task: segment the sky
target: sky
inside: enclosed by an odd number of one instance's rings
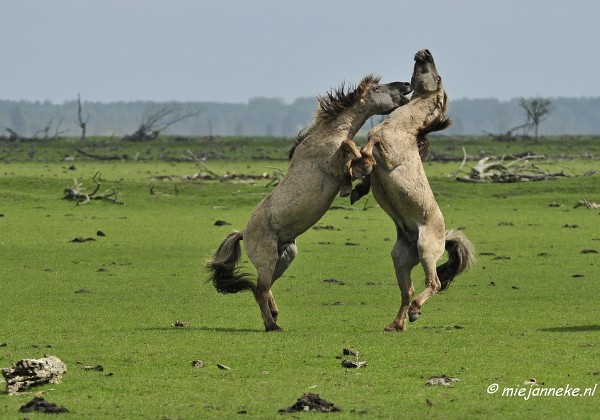
[[[318,95],[343,83],[355,83],[368,73],[376,73],[385,82],[410,80],[415,52],[426,47],[432,52],[450,98],[496,98],[503,100],[521,97],[600,97],[600,0],[586,0],[191,0],[0,0],[0,41],[2,56],[0,70],[0,99],[61,102],[76,99],[79,92],[84,101],[103,102],[143,100],[160,101],[205,101],[243,104],[256,97],[280,98],[288,104],[298,98]]]

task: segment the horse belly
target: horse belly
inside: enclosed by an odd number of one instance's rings
[[[436,212],[437,205],[426,177],[408,172],[406,167],[399,166],[390,172],[377,167],[372,176],[372,187],[373,195],[384,210],[398,225],[403,225],[412,230],[416,230],[420,226],[427,223],[428,219]]]
[[[325,177],[318,178],[312,177],[306,177],[292,189],[287,189],[273,196],[270,205],[270,222],[280,242],[291,241],[314,225],[326,213],[339,190],[339,182]]]

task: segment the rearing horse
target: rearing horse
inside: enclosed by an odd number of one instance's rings
[[[412,80],[413,93],[409,103],[391,113],[389,118],[369,131],[367,144],[362,151],[363,159],[354,162],[353,173],[358,176],[370,174],[363,182],[370,181],[374,196],[379,205],[394,221],[398,237],[391,253],[401,294],[401,304],[396,319],[385,328],[390,331],[405,330],[406,315],[413,322],[420,316],[421,308],[427,299],[440,290],[446,289],[454,278],[472,265],[475,259],[472,245],[460,231],[445,230],[444,219],[429,184],[422,164],[421,157],[428,144],[425,136],[430,132],[442,130],[450,124],[449,118],[445,116],[447,96],[429,49],[416,52]],[[414,290],[411,278],[411,271],[420,262],[424,270],[426,287],[418,296],[414,297]],[[354,201],[369,190],[359,188],[351,193]],[[440,266],[435,265],[447,249],[448,261]]]
[[[213,285],[220,293],[235,293],[245,290],[252,291],[260,309],[266,331],[281,331],[276,322],[279,311],[271,291],[272,285],[288,268],[297,254],[295,239],[316,223],[326,212],[342,186],[342,194],[349,194],[347,172],[352,158],[360,157],[359,151],[351,140],[371,115],[386,114],[409,101],[404,95],[411,92],[410,83],[402,82],[379,84],[379,78],[369,74],[352,90],[346,90],[344,85],[318,98],[318,106],[314,123],[300,133],[290,153],[290,163],[287,173],[277,187],[256,206],[243,232],[233,232],[227,236],[207,265]],[[248,257],[257,270],[257,278],[255,283],[250,274],[240,272],[237,268],[241,254],[240,242],[243,238]]]

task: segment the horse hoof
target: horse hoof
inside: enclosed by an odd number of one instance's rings
[[[408,314],[409,318],[410,323],[411,322],[415,322],[419,318],[421,314],[419,313],[410,313]]]
[[[342,187],[340,190],[340,194],[339,192],[340,197],[345,197],[350,196],[352,191],[351,187],[349,188]]]
[[[356,190],[352,190],[350,197],[351,204],[353,204],[357,201],[364,195],[360,193],[360,192]]]
[[[283,332],[284,330],[280,327],[276,325],[272,327],[266,327],[266,332]]]
[[[404,326],[400,326],[394,323],[393,323],[384,328],[385,333],[386,332],[393,332],[404,331],[405,329],[405,327]]]

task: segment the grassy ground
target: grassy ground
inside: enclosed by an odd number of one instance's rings
[[[372,198],[358,203],[355,211],[332,210],[318,223],[335,229],[312,229],[298,239],[300,255],[274,289],[284,334],[263,334],[260,314],[250,294],[222,296],[207,283],[201,266],[231,229],[242,229],[254,205],[269,191],[266,180],[255,183],[153,181],[152,175],[191,174],[199,169],[192,163],[169,163],[158,161],[62,162],[62,157],[72,154],[72,146],[18,146],[3,154],[0,172],[0,308],[0,367],[8,367],[19,359],[56,355],[70,368],[62,383],[38,388],[46,400],[68,407],[73,418],[228,418],[238,416],[272,418],[306,392],[316,392],[342,409],[335,417],[407,418],[532,418],[594,418],[600,410],[600,389],[593,396],[525,397],[502,395],[531,387],[522,384],[533,376],[540,385],[536,388],[593,388],[600,380],[598,303],[600,234],[597,227],[600,211],[572,207],[580,198],[600,202],[598,176],[519,184],[462,184],[449,177],[459,164],[427,163],[426,169],[449,228],[462,228],[477,248],[479,264],[425,306],[422,317],[403,333],[384,333],[382,328],[394,318],[400,301],[389,253],[393,244],[394,227]],[[212,171],[263,173],[271,166],[285,167],[285,161],[247,160],[247,156],[285,157],[286,145],[267,141],[257,145],[247,140],[241,147],[236,141],[212,147],[238,154],[225,161],[208,161]],[[96,201],[82,207],[61,199],[63,189],[75,178],[92,188],[89,177],[101,171],[104,188],[116,188],[125,205]],[[0,394],[0,418],[23,418],[18,411],[34,394],[11,396]],[[369,364],[365,369],[344,369],[339,358],[344,347],[354,347]],[[131,147],[130,153],[149,148],[151,157],[160,147],[174,155],[200,146],[167,143]],[[548,162],[579,173],[600,167],[596,159]],[[425,385],[430,376],[448,375],[460,379],[449,387]],[[104,371],[82,370],[83,365],[103,365]],[[424,275],[417,268],[413,277],[420,288]],[[78,236],[95,238],[94,242],[71,243]],[[97,153],[121,153],[105,145]],[[188,328],[172,327],[176,320],[187,322]],[[204,368],[192,367],[192,360],[204,360]],[[230,226],[214,226],[216,220],[228,221]],[[494,383],[500,387],[495,394],[487,391]],[[229,366],[231,370],[217,369],[217,362]],[[323,282],[332,277],[344,283]]]

